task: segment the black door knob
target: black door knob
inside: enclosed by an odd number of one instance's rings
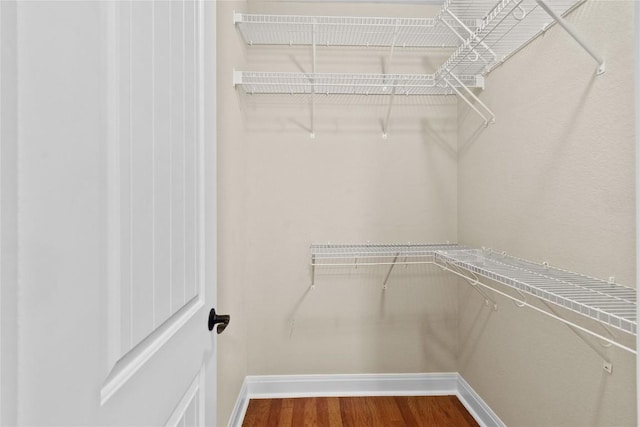
[[[230,315],[220,315],[216,314],[215,310],[216,309],[212,308],[209,313],[208,326],[209,331],[212,331],[215,325],[217,324],[217,333],[219,334],[223,332],[229,324],[230,320]]]

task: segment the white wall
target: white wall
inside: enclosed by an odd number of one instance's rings
[[[607,72],[601,76],[595,76],[596,63],[570,36],[556,26],[489,75],[481,99],[497,114],[497,123],[484,130],[476,115],[461,104],[459,112],[458,170],[459,234],[461,243],[489,247],[531,260],[544,261],[574,271],[606,279],[614,275],[619,283],[634,286],[635,270],[634,123],[633,1],[589,1],[567,17],[607,60]],[[461,287],[460,300],[460,350],[458,368],[464,377],[508,425],[574,425],[636,425],[635,362],[633,355],[615,348],[604,351],[613,362],[613,376],[602,371],[602,359],[562,324],[500,299],[497,313],[483,309],[476,295]]]
[[[219,224],[220,282],[219,303],[235,315],[233,326],[220,340],[220,422],[225,423],[245,374],[260,374],[459,371],[508,425],[636,425],[635,357],[618,349],[602,349],[613,362],[613,376],[602,371],[602,359],[564,325],[500,299],[498,312],[488,310],[466,284],[451,288],[451,279],[428,269],[395,270],[386,294],[380,288],[386,269],[338,269],[318,271],[316,289],[309,291],[308,245],[312,243],[452,241],[494,249],[598,277],[616,276],[617,282],[633,286],[635,270],[633,75],[632,1],[587,2],[568,17],[607,59],[607,74],[595,77],[596,62],[559,28],[553,28],[489,75],[482,100],[497,113],[497,123],[485,129],[474,113],[452,98],[412,98],[393,110],[389,140],[379,138],[386,107],[384,100],[346,97],[319,99],[316,114],[316,140],[310,140],[308,98],[249,96],[231,88],[231,70],[311,71],[310,47],[246,47],[232,25],[231,10],[263,13],[361,15],[432,16],[437,9],[425,6],[386,6],[379,4],[315,4],[268,2],[221,2],[218,7],[219,66]],[[318,48],[318,71],[380,71],[384,50]],[[397,72],[430,72],[449,55],[411,52],[396,53]]]
[[[219,340],[219,366],[221,398],[219,419],[225,423],[244,374],[268,374],[430,372],[455,370],[457,301],[454,280],[438,270],[416,267],[394,269],[387,292],[381,291],[386,268],[317,269],[315,289],[310,291],[309,245],[313,243],[444,242],[457,240],[456,157],[457,100],[453,97],[396,97],[387,141],[381,138],[381,124],[387,112],[387,97],[318,97],[315,140],[309,138],[310,112],[305,97],[247,95],[231,87],[231,70],[311,71],[311,47],[245,47],[232,24],[232,10],[264,13],[393,16],[433,16],[439,8],[431,6],[366,4],[250,2],[220,2],[218,7],[219,65],[219,254],[219,305],[233,314],[232,325]],[[380,72],[388,49],[318,48],[317,72]],[[406,52],[399,49],[394,53],[393,72],[432,72],[451,52]]]

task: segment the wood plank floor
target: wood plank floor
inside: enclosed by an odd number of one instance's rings
[[[266,426],[290,427],[308,426],[349,427],[358,426],[391,427],[420,426],[455,427],[480,426],[455,396],[406,396],[400,397],[384,396],[380,397],[327,397],[276,399],[251,399],[243,423],[244,427],[261,427]]]

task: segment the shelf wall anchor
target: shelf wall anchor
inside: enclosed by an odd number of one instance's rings
[[[564,30],[568,33],[595,59],[598,64],[597,74],[599,75],[604,73],[606,69],[605,60],[602,56],[592,49],[590,45],[578,34],[573,25],[566,21],[563,17],[559,15],[547,4],[545,0],[535,0],[537,4],[541,6]]]
[[[383,125],[383,131],[382,138],[386,140],[388,136],[388,133],[389,125],[394,98],[396,93],[396,89],[395,82],[394,83],[392,91],[390,95],[387,112],[384,124]]]
[[[401,253],[397,253],[394,258],[390,267],[383,282],[383,289],[386,290],[387,288],[387,283],[393,269],[400,254]]]

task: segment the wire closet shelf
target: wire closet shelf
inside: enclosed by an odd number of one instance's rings
[[[424,264],[431,264],[435,262],[435,255],[437,251],[446,250],[454,250],[464,248],[456,244],[364,244],[360,245],[346,244],[317,244],[311,245],[311,266],[342,266],[365,265]]]
[[[489,279],[515,290],[522,296],[531,295],[544,302],[559,306],[598,322],[632,335],[637,333],[636,307],[637,303],[637,290],[626,286],[551,266],[545,263],[537,263],[490,251],[470,248],[453,244],[362,245],[327,244],[311,246],[311,268],[323,266],[387,265],[406,264],[434,264],[455,273],[467,272],[466,278],[478,280],[478,276]]]
[[[235,71],[234,76],[234,85],[240,85],[247,94],[311,94],[380,95],[448,95],[454,93],[449,85],[442,83],[436,83],[435,75],[409,74],[399,74],[307,73],[261,72]],[[468,87],[477,88],[484,88],[484,79],[480,76],[459,76],[461,83]]]
[[[398,94],[411,95],[456,95],[481,117],[485,126],[495,122],[496,116],[471,89],[477,88],[484,89],[483,77],[557,22],[598,62],[598,74],[605,72],[605,60],[573,28],[563,17],[587,0],[445,0],[437,16],[432,18],[272,15],[234,13],[234,24],[248,45],[312,45],[313,66],[310,73],[266,73],[234,72],[234,87],[241,87],[248,94],[310,94],[312,101],[316,93],[327,95],[390,95],[389,105],[382,131],[383,138],[387,137],[394,96]],[[318,74],[316,68],[316,47],[323,46],[335,46],[388,47],[389,51],[382,74],[365,77],[376,82],[362,82],[363,76],[355,73]],[[390,64],[395,48],[443,48],[455,49],[448,59],[432,74],[403,76],[390,74]],[[310,137],[314,137],[314,106],[311,105]]]
[[[475,29],[479,22],[474,18],[458,22],[452,18],[403,18],[381,17],[327,16],[269,15],[234,13],[234,22],[246,43],[250,45],[299,45],[340,46],[383,47],[395,46],[404,48],[457,47],[461,41],[451,30],[449,26],[460,32],[464,31],[463,26]]]
[[[562,307],[602,323],[630,334],[636,334],[637,323],[636,318],[636,290],[625,286],[550,266],[544,263],[540,264],[510,256],[476,249],[470,250],[442,251],[435,254],[435,263],[444,266],[454,266],[492,280],[545,301]]]
[[[435,74],[439,79],[449,74],[487,74],[515,53],[549,28],[555,21],[536,0],[505,0],[493,1],[447,0],[443,6],[441,15],[452,14],[462,19],[467,19],[471,16],[480,17],[480,24],[454,52]],[[549,6],[559,16],[564,16],[587,0],[553,0]],[[485,13],[477,15],[483,8]]]

